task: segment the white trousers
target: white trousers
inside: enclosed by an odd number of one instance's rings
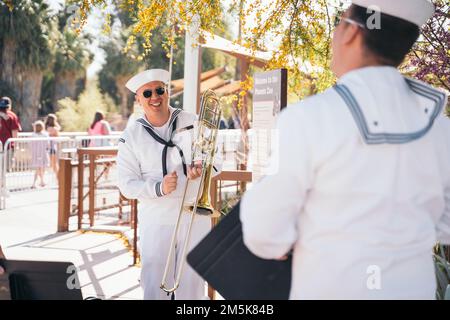
[[[174,231],[174,226],[148,223],[144,226],[140,226],[141,272],[141,287],[143,288],[145,300],[169,300],[171,297],[160,288],[166,262],[169,251],[172,235]],[[179,287],[176,291],[175,295],[175,299],[180,300],[194,300],[205,299],[205,282],[184,260],[184,265]],[[168,286],[173,286],[176,274],[175,266],[179,268],[181,255],[185,237],[187,232],[190,215],[184,214],[181,223],[175,251],[175,256],[170,267],[166,282]],[[191,236],[187,252],[198,244],[211,229],[211,218],[197,215],[192,226]]]

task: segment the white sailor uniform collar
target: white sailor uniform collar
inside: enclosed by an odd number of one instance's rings
[[[343,76],[334,88],[346,104],[366,144],[401,144],[410,142],[421,138],[429,131],[438,115],[442,112],[447,100],[446,94],[422,82],[403,77],[395,67],[381,66],[383,67],[370,67],[358,69],[350,72]],[[408,125],[397,120],[410,116],[404,112],[417,115]],[[409,107],[406,112],[404,106]]]
[[[164,146],[162,152],[162,171],[164,177],[168,174],[167,162],[168,148],[176,148],[180,156],[184,175],[187,176],[187,168],[186,163],[182,149],[178,146],[172,141],[173,135],[176,128],[176,120],[178,116],[182,110],[173,108],[169,106],[170,115],[168,127],[170,128],[170,136],[168,140],[163,139],[154,129],[154,127],[147,120],[144,115],[140,118],[136,120],[139,124],[141,124],[148,133],[153,139],[159,143]]]
[[[170,114],[169,119],[169,128],[171,127],[179,115],[182,111],[182,109],[174,108],[169,105],[169,110]],[[136,121],[142,125],[147,127],[153,130],[154,128],[154,126],[146,119],[145,112],[141,117],[136,120]]]

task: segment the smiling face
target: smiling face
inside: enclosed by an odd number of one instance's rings
[[[146,84],[139,88],[136,93],[136,100],[143,108],[146,115],[147,119],[152,125],[159,126],[163,125],[168,119],[170,114],[169,109],[169,100],[167,90],[165,90],[164,94],[160,95],[156,92],[158,88],[166,88],[166,85],[162,82],[158,81],[154,81]],[[151,97],[146,98],[145,96],[151,90]]]

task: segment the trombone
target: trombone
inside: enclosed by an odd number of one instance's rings
[[[201,159],[202,171],[198,188],[195,197],[194,204],[186,202],[186,194],[191,180],[187,179],[183,194],[182,202],[177,220],[172,237],[169,251],[160,288],[169,294],[173,293],[178,289],[185,262],[193,224],[195,215],[197,214],[213,218],[218,217],[222,214],[213,208],[210,201],[210,187],[213,164],[216,150],[217,138],[222,109],[219,99],[213,90],[208,90],[201,96],[201,105],[197,133],[192,146],[192,163],[199,158]],[[167,282],[167,278],[174,254],[175,248],[179,234],[179,230],[183,213],[191,214],[186,236],[182,247],[181,256],[179,267],[175,266],[176,273],[174,285],[168,288]]]

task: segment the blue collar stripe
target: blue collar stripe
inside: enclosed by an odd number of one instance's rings
[[[435,106],[434,111],[427,126],[423,129],[409,134],[389,133],[370,133],[367,122],[361,109],[358,103],[348,88],[344,85],[336,85],[335,89],[344,101],[348,107],[363,138],[365,142],[370,145],[375,144],[404,144],[422,138],[432,127],[437,116],[441,113],[445,103],[445,94],[432,90],[426,86],[408,79],[406,79],[407,83],[414,92],[426,98],[435,102]]]
[[[177,110],[174,110],[171,116],[169,124],[169,127],[172,126],[173,123],[177,117],[181,112],[183,110],[179,109],[175,109]]]

